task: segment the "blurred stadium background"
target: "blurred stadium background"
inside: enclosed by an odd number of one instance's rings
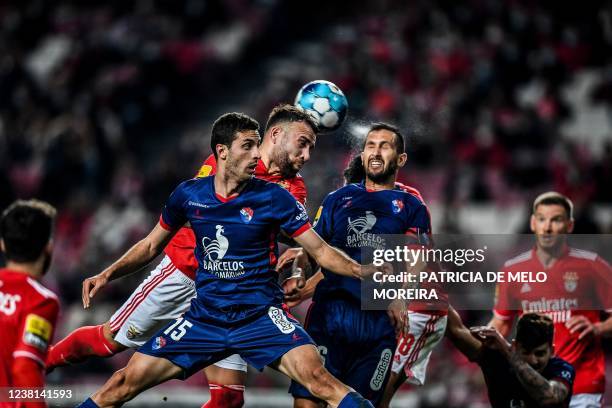
[[[63,309],[57,340],[79,325],[102,323],[142,280],[142,274],[110,286],[96,299],[93,311],[83,312],[80,300],[82,279],[98,272],[151,228],[166,198],[180,180],[191,177],[210,150],[208,135],[213,118],[227,111],[244,111],[264,122],[271,107],[280,101],[291,102],[302,83],[323,78],[338,84],[350,102],[350,117],[339,132],[320,136],[312,159],[303,172],[309,191],[308,209],[312,216],[325,194],[341,184],[340,174],[370,120],[384,120],[399,124],[409,136],[409,163],[400,180],[419,188],[431,209],[435,232],[494,233],[526,232],[529,204],[538,192],[553,189],[569,195],[577,205],[577,233],[612,233],[612,1],[581,2],[472,0],[468,1],[353,1],[350,5],[327,1],[285,2],[278,0],[216,0],[75,2],[39,0],[1,3],[0,15],[0,209],[17,197],[39,197],[59,207],[54,264],[45,283],[61,296]],[[479,369],[444,343],[433,355],[426,387],[401,393],[396,406],[447,407],[487,406]],[[86,393],[127,362],[129,352],[112,358],[54,371],[47,379],[53,385]],[[134,405],[194,406],[205,401],[208,387],[200,374],[185,382],[174,381],[137,400]],[[289,406],[286,379],[270,371],[260,374],[250,371],[246,406]],[[471,324],[489,320],[488,310],[463,316]]]

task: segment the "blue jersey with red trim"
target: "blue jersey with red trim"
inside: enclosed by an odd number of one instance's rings
[[[214,192],[214,176],[184,181],[172,193],[163,210],[160,222],[164,228],[176,230],[189,221],[196,237],[195,256],[199,265],[196,274],[196,284],[197,298],[192,301],[192,312],[223,322],[233,322],[248,318],[268,310],[269,306],[281,306],[284,294],[277,282],[277,274],[274,269],[278,254],[277,237],[281,230],[294,238],[311,227],[304,207],[293,198],[290,193],[276,184],[252,178],[238,196],[226,199]]]
[[[317,212],[314,229],[329,244],[340,249],[357,262],[362,263],[362,247],[369,247],[379,249],[387,249],[382,234],[405,234],[414,235],[416,243],[426,243],[427,237],[431,230],[429,212],[421,199],[397,186],[392,190],[368,191],[363,183],[347,185],[329,194]],[[330,292],[341,291],[347,292],[358,300],[361,298],[361,283],[358,279],[336,275],[322,268],[325,278],[317,286],[314,297],[315,301]]]

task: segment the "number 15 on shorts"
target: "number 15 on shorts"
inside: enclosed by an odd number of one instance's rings
[[[167,328],[164,332],[165,335],[170,335],[171,340],[179,341],[186,333],[188,328],[192,328],[193,324],[181,317],[176,320],[176,322]]]

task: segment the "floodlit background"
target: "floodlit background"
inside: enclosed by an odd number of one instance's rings
[[[576,205],[577,233],[612,233],[612,5],[611,1],[563,2],[473,0],[467,1],[356,1],[352,2],[257,0],[108,1],[96,6],[91,2],[37,0],[0,4],[0,209],[18,197],[36,197],[50,201],[59,208],[54,265],[45,281],[62,299],[62,317],[56,340],[80,325],[104,323],[144,277],[144,273],[110,285],[95,301],[93,310],[83,312],[80,301],[81,281],[105,267],[153,226],[166,197],[180,180],[191,177],[209,152],[209,132],[213,119],[226,111],[243,111],[264,122],[273,104],[292,101],[301,85],[315,79],[328,79],[344,90],[350,105],[349,118],[339,132],[319,137],[314,155],[303,171],[309,191],[308,211],[312,215],[324,196],[341,184],[340,174],[370,120],[398,123],[409,138],[409,163],[399,179],[419,189],[431,209],[435,232],[466,233],[501,233],[526,232],[530,201],[540,192],[553,189],[569,195]],[[487,402],[480,370],[445,343],[433,355],[426,387],[399,394],[405,401],[397,406],[475,407]],[[128,361],[129,352],[114,358],[54,371],[47,379],[53,386],[75,389],[82,397]],[[206,400],[206,383],[200,374],[185,382],[174,381],[147,394],[144,405],[180,406],[179,398],[191,398],[185,406],[196,406]],[[249,373],[247,406],[289,406],[286,380],[275,373]],[[468,323],[486,322],[490,312],[465,314]]]

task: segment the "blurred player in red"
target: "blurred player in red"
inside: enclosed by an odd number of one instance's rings
[[[168,322],[177,318],[189,309],[190,301],[195,295],[195,275],[198,264],[194,255],[195,237],[191,228],[182,227],[165,249],[165,256],[159,264],[115,313],[108,322],[98,326],[83,327],[76,330],[52,347],[47,362],[49,368],[81,362],[92,356],[109,357],[128,348],[139,347]],[[316,126],[307,114],[290,105],[283,104],[274,108],[269,116],[260,149],[261,158],[255,171],[255,176],[280,185],[289,191],[303,205],[306,200],[306,187],[303,179],[298,173],[308,160],[316,141]],[[237,353],[205,369],[210,388],[211,400],[203,406],[207,408],[226,407],[233,408],[242,406],[247,364]],[[205,177],[216,173],[215,156],[209,155],[195,177]],[[85,281],[83,285],[96,285],[96,281],[105,278],[100,274]],[[94,287],[92,295],[96,292]]]
[[[43,286],[39,281],[49,268],[52,254],[52,242],[51,238],[56,211],[50,204],[35,200],[24,201],[19,199],[5,210],[0,221],[0,245],[6,259],[6,268],[0,269],[0,358],[0,387],[10,387],[18,389],[38,387],[44,387],[45,362],[48,346],[52,338],[59,310],[59,302],[55,294]],[[0,400],[0,407],[46,407],[45,402],[8,402]]]
[[[536,237],[536,247],[508,261],[504,265],[505,272],[526,271],[544,271],[548,274],[546,284],[498,284],[494,315],[489,325],[495,327],[505,338],[510,334],[515,317],[524,313],[537,312],[548,316],[554,320],[554,344],[557,356],[572,364],[576,371],[576,375],[570,407],[601,407],[605,383],[605,364],[601,341],[601,337],[612,334],[612,316],[602,321],[600,317],[603,303],[610,302],[612,269],[609,264],[595,253],[569,247],[566,242],[566,235],[572,232],[574,226],[572,201],[557,192],[548,192],[537,197],[534,203],[530,226]],[[612,311],[611,307],[603,307],[608,312]]]

